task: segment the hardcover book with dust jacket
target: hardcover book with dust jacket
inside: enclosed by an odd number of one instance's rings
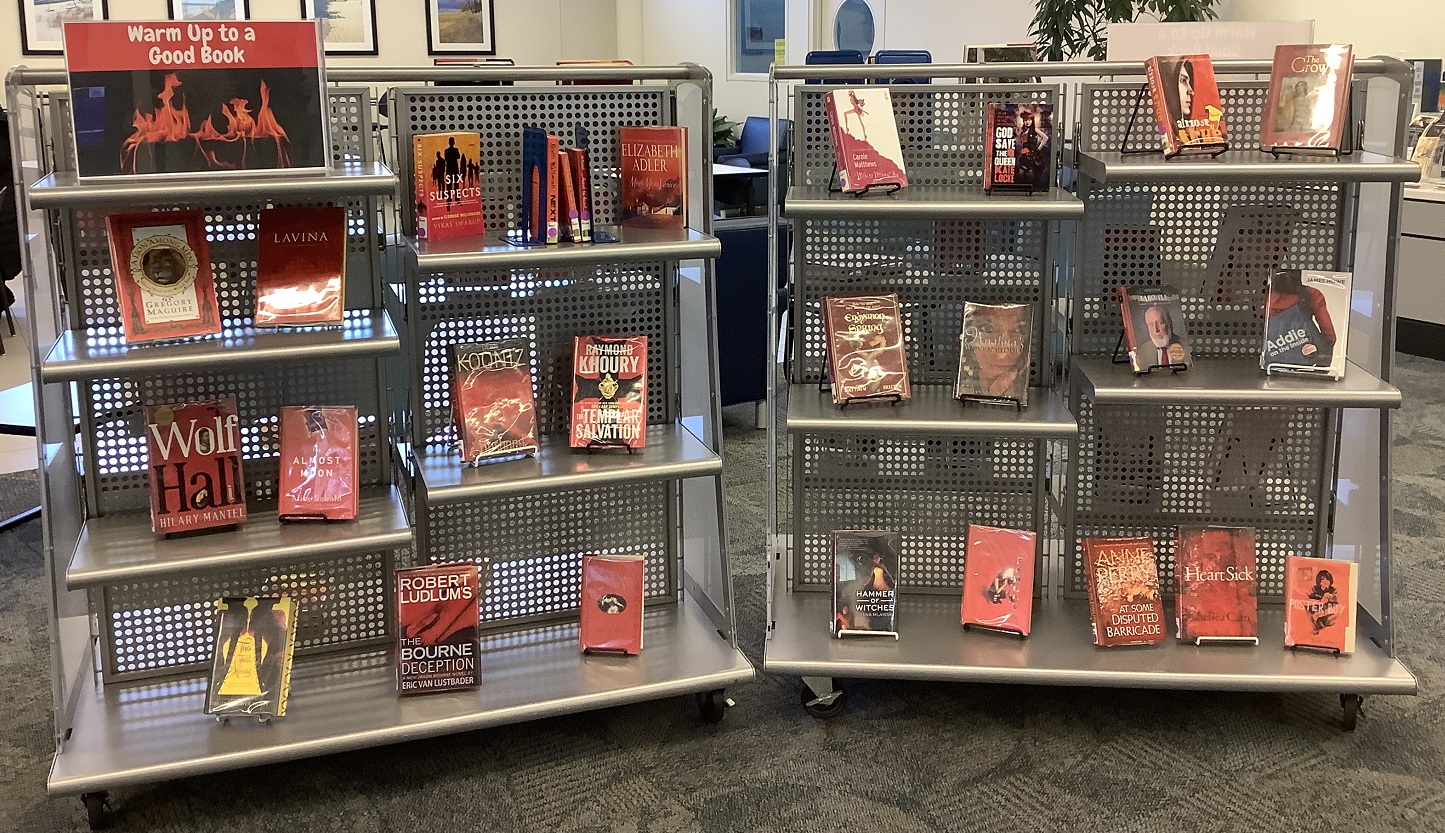
[[[896,618],[898,576],[901,548],[901,535],[895,531],[839,530],[831,533],[834,590],[832,631],[835,637],[856,636],[898,636]]]
[[[1151,538],[1084,538],[1083,544],[1094,644],[1103,647],[1161,643],[1166,637],[1164,611],[1159,588],[1156,556]]]
[[[1215,638],[1249,638],[1257,636],[1257,610],[1258,572],[1254,529],[1245,527],[1187,526],[1178,527],[1175,553],[1176,631],[1180,641],[1191,642]]]
[[[1277,270],[1269,281],[1266,298],[1265,323],[1265,341],[1261,355],[1261,367],[1270,373],[1282,372],[1318,375],[1333,379],[1344,378],[1346,363],[1346,350],[1350,313],[1352,273],[1297,270]]]
[[[485,228],[482,193],[481,137],[476,132],[457,132],[413,135],[413,165],[416,229],[416,239],[421,240],[438,240],[484,234]]]
[[[895,397],[904,401],[912,396],[898,300],[895,294],[881,295],[835,296],[824,298],[823,314],[827,356],[827,370],[832,387],[833,402],[843,404],[852,400],[879,397]]]
[[[113,215],[105,217],[113,274],[124,340],[128,344],[216,335],[222,327],[202,212],[193,210]]]
[[[644,638],[643,618],[645,597],[645,559],[639,555],[584,555],[582,563],[579,639],[583,653],[606,653],[636,655],[642,651]]]
[[[1032,532],[969,524],[968,531],[961,608],[961,624],[1017,633],[1026,637],[1030,633],[1037,535]]]
[[[397,636],[396,667],[398,693],[421,694],[477,688],[479,684],[480,654],[480,584],[478,567],[471,563],[449,563],[398,569],[396,573]]]
[[[620,224],[624,227],[652,228],[680,230],[687,226],[686,210],[688,193],[687,168],[687,132],[685,127],[663,126],[624,126],[619,129],[621,184],[619,210]]]
[[[356,406],[287,406],[280,409],[280,473],[278,514],[284,520],[354,520],[358,514],[360,479],[358,445],[358,410]]]
[[[647,336],[577,336],[574,341],[573,403],[571,425],[571,448],[582,448],[615,446],[637,449],[645,446],[647,418]]]
[[[889,89],[885,86],[832,90],[825,94],[825,103],[838,171],[839,184],[844,192],[861,193],[875,186],[906,186],[908,181]]]
[[[338,206],[268,207],[261,211],[258,238],[256,306],[253,322],[257,327],[313,326],[340,326],[344,316],[344,285],[348,222],[346,208]]]
[[[1278,45],[1275,50],[1267,101],[1261,124],[1261,147],[1267,149],[1337,151],[1342,149],[1348,111],[1353,62],[1352,47],[1347,44],[1315,44],[1311,45]]]
[[[453,420],[463,462],[475,464],[485,459],[531,454],[537,451],[535,398],[531,371],[530,342],[523,337],[494,342],[450,345]]]
[[[220,400],[177,404],[146,405],[145,412],[152,527],[157,534],[170,534],[243,523],[247,516],[242,469],[241,433],[235,397]]]
[[[1358,596],[1358,566],[1355,562],[1287,555],[1285,567],[1285,589],[1286,605],[1284,631],[1285,647],[1312,647],[1347,654],[1354,653],[1356,633],[1355,607]]]
[[[296,632],[297,604],[290,596],[223,597],[217,601],[213,642],[213,660],[204,713],[222,717],[247,716],[262,718],[282,716],[286,713]]]
[[[1133,287],[1117,286],[1124,331],[1124,344],[1134,373],[1146,373],[1155,368],[1192,364],[1189,338],[1178,290],[1168,286],[1147,286]]]
[[[1017,401],[1019,405],[1026,406],[1028,401],[1032,332],[1032,307],[1026,304],[1010,304],[992,305],[966,302],[960,339],[959,368],[955,392],[956,398],[995,402]]]
[[[986,191],[998,186],[1031,191],[1046,191],[1050,187],[1053,170],[1052,159],[1053,107],[1050,103],[988,102],[985,118],[984,187]]]
[[[1186,152],[1216,152],[1227,146],[1227,136],[1223,109],[1211,61],[1207,54],[1156,56],[1146,60],[1145,67],[1162,147],[1167,158]]]

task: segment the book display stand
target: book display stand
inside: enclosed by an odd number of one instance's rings
[[[1057,88],[1038,85],[931,86],[925,94],[893,87],[898,124],[926,125],[901,133],[912,186],[888,199],[865,203],[840,200],[825,191],[832,158],[820,92],[872,68],[775,67],[772,116],[795,119],[790,160],[786,209],[772,208],[774,224],[791,223],[793,243],[789,309],[773,309],[772,322],[791,321],[790,356],[778,358],[770,391],[769,628],[764,670],[803,677],[802,704],[817,717],[836,715],[844,703],[840,677],[893,678],[1087,686],[1339,693],[1346,728],[1353,728],[1364,693],[1415,694],[1416,680],[1394,656],[1390,556],[1390,412],[1402,400],[1391,379],[1395,259],[1400,184],[1419,178],[1418,167],[1401,160],[1411,75],[1407,65],[1389,58],[1355,62],[1356,112],[1372,114],[1364,135],[1381,137],[1375,151],[1332,158],[1270,155],[1255,140],[1268,82],[1269,61],[1217,61],[1233,149],[1214,157],[1159,159],[1157,137],[1130,130],[1131,109],[1149,109],[1137,83],[1099,83],[1094,77],[1143,76],[1138,63],[1039,64],[1042,77],[1083,79],[1075,124],[1056,124],[1057,134],[1079,137],[1070,163],[1079,173],[1077,195],[1054,189],[1045,199],[982,194],[980,186],[956,182],[983,131],[961,96],[1050,96]],[[1195,645],[1174,639],[1146,648],[1115,650],[1093,646],[1081,541],[1088,536],[1148,535],[1154,539],[1161,587],[1173,588],[1174,529],[1197,522],[1255,527],[1260,574],[1258,646]],[[1344,380],[1270,376],[1261,371],[1263,275],[1205,264],[1224,217],[1239,206],[1290,206],[1320,220],[1295,229],[1280,268],[1354,269],[1356,296],[1375,300],[1350,330],[1350,363]],[[821,401],[812,383],[823,370],[820,299],[844,291],[899,293],[916,398],[886,412],[848,413]],[[930,396],[954,368],[962,300],[985,300],[1023,286],[1043,313],[1029,406],[1020,412],[963,407],[949,394]],[[1032,631],[1027,638],[1005,641],[961,627],[958,614],[967,523],[1035,530],[1040,542]],[[896,644],[840,642],[829,636],[828,530],[863,526],[903,533]],[[1283,648],[1283,562],[1292,553],[1358,561],[1362,578],[1356,614],[1361,638],[1350,656],[1297,652]],[[1137,375],[1113,362],[1121,329],[1116,286],[1179,284],[1196,347],[1188,372]],[[1158,230],[1154,254],[1106,244],[1109,235],[1147,226]],[[1263,421],[1281,426],[1270,442],[1221,442],[1235,426]],[[909,67],[907,73],[963,78],[993,71],[981,65]],[[1246,450],[1265,459],[1234,459]]]

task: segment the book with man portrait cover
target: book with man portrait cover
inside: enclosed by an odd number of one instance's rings
[[[217,335],[222,327],[202,213],[193,209],[163,212],[107,215],[106,222],[114,280],[124,341],[129,344]]]
[[[1223,109],[1210,57],[1205,54],[1157,56],[1146,59],[1145,68],[1161,143],[1166,158],[1187,152],[1216,153],[1227,148],[1227,135]]]
[[[523,337],[492,342],[450,345],[453,420],[462,461],[472,464],[491,458],[531,454],[537,451],[535,394],[532,379],[529,341]]]
[[[413,135],[413,164],[416,234],[416,240],[438,240],[484,234],[485,228],[482,195],[481,137],[473,131]]]
[[[339,326],[343,321],[345,264],[348,241],[347,209],[340,206],[267,207],[261,210],[258,235],[256,305],[253,323],[259,327],[318,326]]]
[[[654,228],[679,230],[686,227],[688,190],[687,163],[687,131],[685,127],[665,126],[624,126],[619,129],[620,157],[619,163],[620,189],[619,216],[622,227]]]
[[[1091,538],[1082,540],[1094,643],[1101,647],[1162,643],[1166,638],[1164,611],[1159,586],[1156,555],[1151,538]]]
[[[204,713],[221,717],[248,716],[264,718],[285,716],[289,692],[298,608],[295,598],[285,596],[223,597],[216,602],[212,665]]]
[[[838,172],[840,188],[847,193],[862,193],[875,186],[907,186],[908,180],[889,89],[885,85],[874,87],[832,90],[825,94],[825,104]]]
[[[1358,596],[1358,566],[1355,562],[1290,555],[1285,558],[1285,602],[1284,643],[1286,647],[1310,647],[1350,654],[1354,652],[1356,633],[1355,607]]]
[[[879,397],[897,397],[900,401],[911,398],[910,379],[897,294],[881,295],[833,296],[824,298],[823,320],[827,355],[826,363],[834,404],[844,404],[852,400]]]
[[[642,651],[644,638],[643,617],[645,602],[645,560],[642,555],[584,555],[582,561],[579,642],[583,653],[604,653],[636,655]]]
[[[1215,638],[1251,638],[1257,636],[1257,605],[1258,577],[1255,530],[1247,527],[1231,527],[1186,525],[1177,529],[1174,570],[1175,586],[1176,632],[1180,641],[1191,642]]]
[[[1347,44],[1281,45],[1276,46],[1266,104],[1261,123],[1260,146],[1265,149],[1285,149],[1293,151],[1341,151],[1349,105],[1353,61],[1352,46]]]
[[[395,655],[398,693],[419,694],[477,688],[479,684],[480,650],[480,570],[474,563],[446,563],[398,569],[395,574],[396,584],[397,646]]]
[[[1033,532],[969,524],[968,528],[961,608],[961,624],[1017,633],[1025,637],[1030,633],[1037,535]]]
[[[835,530],[830,535],[833,558],[833,616],[832,631],[835,637],[856,636],[887,636],[898,637],[896,617],[898,577],[901,551],[901,536],[898,532],[870,530]]]
[[[984,150],[984,188],[987,192],[997,186],[1022,190],[1041,191],[1050,188],[1053,169],[1052,165],[1053,105],[1046,103],[1026,103],[1006,101],[988,102],[985,118],[986,131]]]
[[[280,409],[280,473],[278,515],[285,520],[355,520],[358,511],[360,480],[358,445],[358,410],[356,406],[285,406]]]
[[[644,448],[646,439],[648,346],[646,335],[614,337],[589,335],[574,337],[573,400],[570,435],[572,448],[609,447]]]
[[[236,397],[218,400],[175,404],[146,405],[145,414],[152,527],[156,534],[170,534],[241,524],[248,518],[242,469],[241,434]]]
[[[1317,375],[1333,379],[1343,378],[1346,365],[1346,349],[1350,315],[1352,273],[1294,269],[1276,271],[1270,279],[1266,294],[1265,333],[1260,365],[1268,373],[1293,373]]]
[[[1192,363],[1189,339],[1179,292],[1174,287],[1159,285],[1128,287],[1120,285],[1116,287],[1124,330],[1124,346],[1127,351],[1130,364],[1135,373],[1147,373],[1156,368],[1180,365],[1188,366]]]
[[[1005,304],[993,305],[965,302],[960,344],[959,367],[955,392],[956,398],[1009,404],[1014,401],[1025,407],[1028,402],[1032,333],[1032,307],[1027,304]]]

